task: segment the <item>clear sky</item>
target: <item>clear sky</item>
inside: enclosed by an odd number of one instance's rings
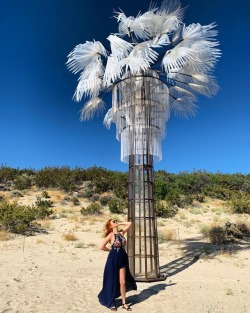
[[[77,166],[86,168],[95,165],[114,170],[126,171],[128,166],[120,161],[120,144],[115,138],[115,124],[108,130],[102,125],[103,115],[86,122],[80,122],[78,113],[83,104],[73,102],[72,97],[77,84],[77,76],[67,70],[65,64],[69,52],[78,44],[92,39],[99,40],[108,45],[106,38],[109,34],[118,32],[116,19],[112,18],[113,9],[121,8],[128,16],[147,11],[150,4],[150,0],[35,0],[0,0],[0,136],[0,164],[13,167],[38,169],[48,166]],[[250,115],[249,52],[250,48],[249,35],[249,20],[250,2],[245,0],[234,1],[230,0],[182,0],[182,6],[187,7],[184,20],[185,24],[198,23],[204,25],[215,21],[218,25],[220,46],[223,53],[215,72],[221,89],[218,95],[211,99],[199,95],[199,112],[193,119],[178,119],[172,115],[167,125],[167,136],[163,143],[163,160],[155,165],[156,170],[160,169],[176,173],[181,171],[204,170],[214,172],[231,173],[240,172],[246,174],[250,173]],[[111,105],[110,100],[106,102],[108,110]]]

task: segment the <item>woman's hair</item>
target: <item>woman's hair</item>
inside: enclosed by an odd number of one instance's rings
[[[113,229],[111,227],[110,223],[112,219],[110,219],[106,222],[105,227],[105,236],[107,236],[111,233]]]

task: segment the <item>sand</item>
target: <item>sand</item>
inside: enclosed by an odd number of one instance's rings
[[[107,252],[102,251],[98,248],[102,238],[103,221],[108,217],[107,212],[101,217],[81,217],[79,211],[80,207],[66,207],[63,214],[59,214],[59,204],[57,204],[55,219],[41,222],[47,230],[48,234],[38,234],[28,237],[17,235],[6,241],[0,241],[0,280],[1,284],[0,293],[0,313],[50,313],[89,312],[98,313],[111,311],[99,304],[97,296],[102,287],[102,275],[107,256]],[[152,283],[137,283],[138,290],[127,293],[127,301],[131,306],[134,312],[153,313],[159,312],[198,313],[245,313],[250,312],[250,242],[243,241],[227,246],[225,251],[220,247],[212,246],[199,231],[201,225],[215,220],[216,215],[222,220],[231,217],[212,209],[218,207],[218,203],[209,203],[209,210],[204,210],[199,213],[195,211],[180,210],[177,216],[172,219],[159,219],[159,232],[163,232],[167,229],[173,232],[173,236],[159,244],[161,272],[167,276],[166,280]],[[63,236],[68,234],[75,236],[77,240],[73,241],[66,241]],[[121,307],[121,299],[117,299],[118,311],[124,312]],[[240,218],[248,219],[247,215]],[[28,201],[22,198],[19,201]],[[125,215],[119,218],[124,219]]]

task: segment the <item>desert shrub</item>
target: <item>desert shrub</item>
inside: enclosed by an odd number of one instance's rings
[[[226,234],[223,228],[224,227],[218,226],[213,226],[209,231],[209,238],[212,244],[221,244],[226,242]]]
[[[19,174],[19,170],[17,169],[12,168],[5,166],[1,166],[0,169],[0,182],[2,183],[6,183],[8,181],[13,181]]]
[[[100,204],[96,203],[93,203],[89,205],[85,208],[84,206],[80,211],[82,215],[96,215],[101,214],[102,206]]]
[[[93,194],[91,198],[93,202],[94,201],[98,201],[100,197],[100,195],[96,193],[94,194]]]
[[[40,197],[37,197],[37,199],[35,203],[36,207],[36,210],[37,218],[42,219],[43,219],[50,216],[52,213],[53,215],[53,210],[51,208],[53,204],[53,201],[49,200],[45,200]]]
[[[108,203],[108,206],[111,213],[115,213],[118,214],[123,213],[123,212],[126,208],[127,206],[125,201],[121,199],[114,197],[115,198],[111,198]]]
[[[81,192],[80,194],[79,192],[79,197],[86,198],[91,198],[94,192],[91,188],[87,187],[85,187]]]
[[[52,207],[53,203],[53,201],[49,200],[45,200],[40,197],[37,197],[37,199],[35,203],[36,206],[39,207]]]
[[[78,198],[76,197],[72,197],[71,202],[72,200],[73,205],[76,205],[74,206],[79,205],[79,203],[80,203]]]
[[[164,204],[164,203],[160,201],[156,201],[156,205],[155,203],[156,209],[156,216],[159,217],[170,218],[176,215],[178,211],[178,208],[169,204],[170,203]]]
[[[62,236],[65,241],[76,241],[77,239],[77,237],[72,233],[69,233],[65,234]]]
[[[101,196],[99,200],[102,206],[106,206],[111,198],[113,197],[110,196],[102,196],[102,198]]]
[[[11,193],[11,197],[23,197],[24,196],[23,193],[19,190],[13,190]]]
[[[19,205],[16,203],[1,202],[0,205],[0,227],[5,230],[15,233],[25,233],[31,229],[33,225],[33,224],[37,217],[37,213],[35,208],[29,206]]]
[[[14,187],[19,190],[22,190],[31,188],[32,184],[32,177],[31,177],[27,174],[25,173],[17,177],[16,178],[14,181]]]
[[[214,244],[221,244],[231,242],[233,242],[237,239],[241,239],[245,237],[243,236],[249,236],[250,231],[246,224],[243,223],[237,224],[228,221],[222,226],[213,226],[209,228],[208,234],[210,241]]]
[[[166,241],[170,241],[175,239],[175,232],[171,229],[163,229],[158,232],[158,243],[162,243]]]
[[[42,197],[46,199],[49,199],[50,197],[47,191],[43,190],[45,191],[42,191]]]
[[[239,231],[242,233],[243,237],[245,236],[248,237],[250,236],[250,227],[245,223],[243,222],[239,222],[241,223],[237,223],[236,225]]]
[[[233,213],[244,214],[250,214],[250,196],[244,193],[243,193],[235,195],[231,200],[230,199],[227,203],[227,206],[231,209]]]
[[[199,193],[201,194],[196,194],[194,195],[194,199],[201,203],[204,203],[205,201],[205,197],[204,193]]]
[[[176,189],[170,189],[167,194],[165,198],[165,200],[171,204],[172,205],[176,205],[181,208],[183,208],[187,205],[189,205],[193,203],[194,197],[192,194],[182,194],[180,190]]]

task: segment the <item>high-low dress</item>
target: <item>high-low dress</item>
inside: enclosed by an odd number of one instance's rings
[[[126,244],[126,240],[121,233],[117,233],[119,234],[114,234],[115,238],[114,237],[114,242],[109,253],[104,270],[103,279],[103,287],[101,291],[98,296],[100,303],[105,306],[109,308],[115,307],[115,298],[119,298],[120,294],[119,269],[126,268],[126,292],[132,290],[137,290],[136,282],[131,274],[129,269],[129,265],[128,256],[125,249]]]

